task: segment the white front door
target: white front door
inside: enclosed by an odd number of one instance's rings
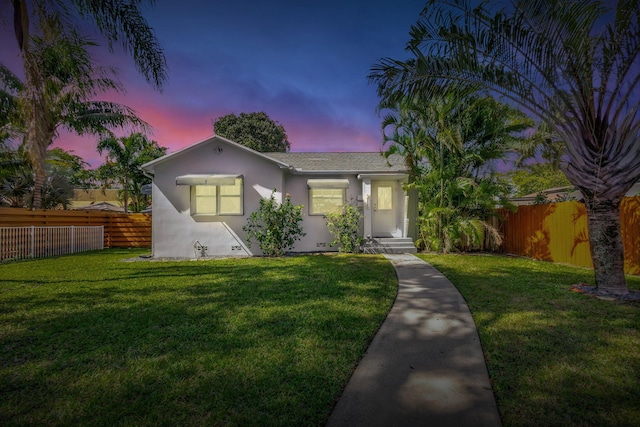
[[[372,211],[372,233],[373,237],[393,237],[398,230],[397,223],[397,182],[391,181],[372,181]]]

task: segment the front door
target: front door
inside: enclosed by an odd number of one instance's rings
[[[392,237],[397,231],[397,183],[393,181],[372,181],[372,202],[373,200],[372,229],[373,237]]]

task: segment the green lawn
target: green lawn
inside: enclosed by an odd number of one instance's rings
[[[379,256],[321,255],[274,259],[257,258],[190,262],[120,262],[142,251],[111,250],[102,252],[0,265],[0,425],[323,425],[335,401],[393,301],[397,284],[391,264]],[[523,259],[492,256],[420,255],[450,278],[462,293],[474,314],[505,426],[544,425],[640,426],[640,303],[605,301],[569,291],[571,283],[592,283],[593,277],[589,270]],[[628,277],[631,288],[640,289],[640,277]]]
[[[524,259],[493,256],[420,255],[448,277],[467,301],[477,325],[501,415],[505,426],[640,426],[640,302],[625,302],[605,301],[569,291],[570,285],[579,282],[593,285],[593,273],[589,270]],[[629,288],[640,289],[640,277],[628,277]]]
[[[363,351],[391,307],[398,285],[391,264],[379,256],[322,255],[272,259],[257,258],[190,262],[119,262],[124,258],[139,255],[142,251],[109,250],[101,252],[0,265],[0,425],[117,425],[179,426],[199,425],[323,425]]]

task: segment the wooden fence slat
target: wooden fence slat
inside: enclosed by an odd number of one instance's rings
[[[551,204],[519,206],[517,212],[513,213],[508,211],[503,212],[504,222],[501,227],[505,241],[499,251],[541,260],[564,263],[592,268],[592,264],[585,206],[580,202],[570,201]],[[640,275],[640,197],[629,197],[622,200],[620,213],[621,230],[625,254],[625,274]]]
[[[30,210],[15,208],[0,208],[0,226],[8,227],[27,226],[37,226],[104,225],[105,247],[132,247],[151,248],[151,214],[130,214],[103,212],[81,211],[47,210]]]
[[[586,219],[586,211],[583,204],[578,202],[563,202],[555,204],[520,206],[515,214],[505,210],[502,215],[505,219],[500,228],[504,236],[504,241],[498,251],[544,260],[588,267],[592,267]],[[90,225],[104,225],[105,247],[143,247],[150,248],[152,236],[151,227],[152,219],[150,214],[128,214],[104,212],[44,210],[35,211],[13,208],[0,208],[0,226],[9,227],[23,226]],[[640,275],[640,197],[624,198],[621,207],[621,230],[625,252],[625,273]]]

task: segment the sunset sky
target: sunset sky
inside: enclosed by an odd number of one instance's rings
[[[277,0],[271,1],[157,0],[154,7],[145,8],[145,15],[164,49],[168,65],[169,79],[163,92],[154,91],[135,70],[132,60],[122,53],[110,54],[106,50],[99,57],[101,65],[116,65],[128,92],[123,96],[106,96],[101,98],[120,101],[136,110],[140,117],[153,127],[152,138],[171,152],[205,138],[213,134],[212,119],[231,113],[263,111],[286,128],[292,151],[379,151],[381,139],[380,118],[376,111],[378,100],[375,88],[366,78],[371,66],[381,57],[407,58],[404,49],[410,27],[418,18],[425,0],[379,1],[312,1]],[[9,0],[0,0],[0,62],[19,72],[20,66],[17,47],[13,34]],[[62,132],[55,145],[73,151],[95,166],[102,162],[95,150],[96,137],[80,138]]]

